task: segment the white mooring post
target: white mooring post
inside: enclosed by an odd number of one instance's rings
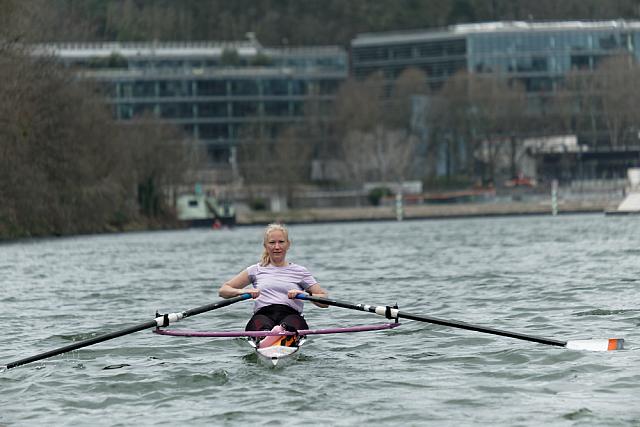
[[[555,178],[552,182],[551,189],[551,199],[552,215],[555,216],[558,214],[558,203],[557,198],[558,186],[558,182]]]
[[[396,193],[396,202],[395,206],[396,210],[396,217],[397,221],[402,221],[404,216],[403,203],[403,197],[401,192],[397,192],[399,193]]]

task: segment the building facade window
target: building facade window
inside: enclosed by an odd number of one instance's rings
[[[262,137],[275,139],[279,132],[298,122],[305,113],[304,104],[321,97],[323,101],[331,105],[341,82],[347,79],[349,62],[346,50],[337,46],[296,48],[257,48],[255,44],[245,42],[225,43],[206,42],[173,44],[153,43],[112,43],[47,45],[45,50],[55,56],[68,67],[81,72],[81,76],[98,82],[114,117],[124,121],[152,117],[175,125],[185,132],[185,136],[205,145],[212,161],[227,164],[231,147],[243,142],[249,133],[246,129],[262,129]]]

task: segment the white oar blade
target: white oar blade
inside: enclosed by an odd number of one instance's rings
[[[611,339],[591,339],[577,340],[567,341],[566,348],[574,350],[601,351],[607,351],[618,350],[623,349],[624,343],[624,339],[620,338],[613,338]]]

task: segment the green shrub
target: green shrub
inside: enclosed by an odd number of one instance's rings
[[[251,200],[249,204],[252,210],[259,211],[263,211],[267,210],[267,205],[266,201],[262,198],[256,198]]]
[[[392,193],[390,189],[386,187],[377,187],[370,190],[368,195],[368,199],[371,205],[375,206],[379,206],[382,198],[386,196],[390,196]]]

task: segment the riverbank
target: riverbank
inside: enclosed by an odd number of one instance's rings
[[[470,203],[404,205],[403,210],[403,219],[407,220],[418,219],[439,219],[469,217],[483,217],[517,215],[551,215],[553,210],[551,200],[521,201]],[[298,223],[372,221],[397,220],[397,214],[395,206],[383,206],[369,207],[335,208],[293,209],[282,212],[254,211],[237,212],[237,225],[244,225],[265,224],[270,222],[279,221],[289,224]],[[584,213],[603,213],[616,204],[612,199],[597,199],[565,200],[558,201],[557,208],[557,214]]]
[[[263,225],[273,222],[281,222],[290,224],[373,221],[397,221],[396,206],[374,206],[341,208],[337,207],[325,208],[291,209],[283,212],[257,211],[238,209],[236,213],[236,226]],[[403,206],[403,220],[430,219],[441,219],[528,215],[552,215],[551,200],[533,201],[496,201],[479,203],[411,204]],[[621,200],[606,198],[596,198],[594,199],[565,200],[558,201],[557,214],[602,213],[615,208]],[[186,224],[166,219],[161,221],[142,221],[128,224],[124,227],[107,229],[85,234],[93,234],[114,233],[177,229],[186,228]],[[83,234],[30,234],[19,236],[0,236],[0,244],[23,239],[70,236]]]

